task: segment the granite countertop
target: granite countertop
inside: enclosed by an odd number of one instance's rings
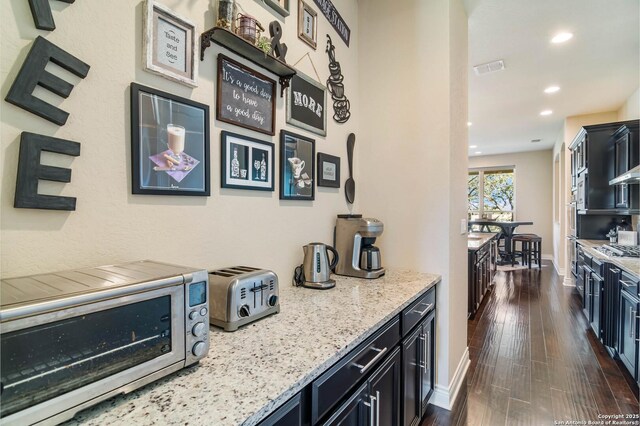
[[[396,270],[389,271],[376,281],[336,276],[336,287],[325,291],[292,287],[288,277],[279,277],[281,312],[230,333],[210,328],[211,348],[208,355],[196,366],[182,370],[129,394],[113,398],[80,413],[66,425],[149,425],[158,424],[185,425],[248,426],[256,424],[308,384],[421,295],[441,281],[438,275]]]
[[[498,233],[481,233],[473,232],[467,234],[468,242],[468,250],[475,251],[479,249],[498,235]]]
[[[587,253],[596,258],[604,260],[613,264],[631,274],[640,277],[640,258],[630,258],[610,257],[595,249],[595,248],[609,243],[609,240],[586,240],[578,239],[577,242],[584,248]]]

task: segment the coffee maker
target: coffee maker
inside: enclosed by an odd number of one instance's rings
[[[375,218],[364,218],[360,215],[338,215],[336,222],[334,246],[340,256],[334,270],[335,274],[361,278],[372,279],[378,278],[385,274],[385,270],[381,265],[381,257],[379,248],[373,245],[375,241],[383,232],[384,224]]]

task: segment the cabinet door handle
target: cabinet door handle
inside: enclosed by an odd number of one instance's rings
[[[632,284],[627,282],[623,280],[619,280],[620,283],[627,288],[633,287],[633,285]]]
[[[368,397],[370,398],[370,402],[364,402],[365,406],[369,407],[370,411],[370,426],[375,426],[374,421],[375,407],[374,407],[376,403],[376,397],[375,397],[371,395]]]
[[[632,307],[630,307],[630,337],[633,339],[635,336],[635,315],[636,311],[632,309],[634,308]]]
[[[421,347],[420,349],[419,347],[419,354],[418,367],[424,369],[425,367],[424,351],[423,347],[426,345],[425,340],[425,335],[420,333],[419,338],[418,337]]]
[[[366,371],[379,359],[387,352],[388,348],[386,347],[382,349],[381,349],[373,347],[370,349],[378,353],[370,362],[363,366],[359,364],[355,363],[353,365],[358,368],[360,368],[360,373],[362,374]]]
[[[620,269],[615,268],[611,268],[610,271],[615,274],[619,274],[621,272]]]
[[[431,361],[430,346],[431,348],[430,341],[430,330],[428,330],[426,339],[425,344],[425,372],[430,372],[431,368],[430,363],[431,365]]]
[[[423,311],[416,310],[418,309],[412,311],[415,313],[417,313],[421,316],[425,314],[427,312],[432,309],[433,305],[433,304],[420,303],[419,305],[427,305],[427,309],[426,307]]]
[[[380,393],[379,391],[376,391],[376,426],[380,426],[380,414],[379,416],[380,408],[380,402],[381,398]]]

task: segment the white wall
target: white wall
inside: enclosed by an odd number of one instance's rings
[[[510,154],[483,156],[473,156],[469,158],[469,168],[477,168],[503,166],[515,166],[515,199],[516,213],[515,220],[524,221],[531,221],[535,224],[531,226],[520,226],[515,231],[519,233],[535,233],[542,237],[543,241],[542,247],[543,255],[551,258],[553,251],[552,247],[553,235],[553,158],[551,150],[543,150]]]
[[[284,284],[288,283],[294,266],[302,261],[302,245],[313,240],[331,243],[336,214],[351,210],[345,201],[343,189],[317,188],[315,202],[279,201],[277,182],[275,193],[220,189],[220,131],[224,129],[274,142],[279,153],[279,129],[284,128],[316,139],[316,150],[342,157],[342,174],[347,176],[346,139],[350,131],[359,134],[358,75],[358,25],[356,0],[333,0],[352,31],[351,44],[348,49],[321,13],[318,17],[318,49],[314,51],[297,38],[297,1],[291,1],[291,14],[284,22],[284,40],[289,46],[287,61],[292,64],[309,52],[323,82],[328,78],[328,58],[325,52],[326,34],[331,34],[345,78],[346,93],[352,104],[352,119],[344,125],[338,125],[328,116],[328,137],[320,137],[286,125],[284,98],[277,97],[276,136],[271,137],[215,121],[216,56],[220,52],[237,59],[235,55],[214,44],[206,52],[206,59],[200,63],[199,88],[192,89],[142,70],[142,2],[129,0],[62,2],[50,2],[58,29],[52,32],[35,30],[28,2],[23,0],[5,0],[0,3],[1,27],[1,66],[2,98],[6,95],[20,68],[35,37],[41,35],[89,64],[92,68],[84,80],[64,72],[64,77],[76,86],[66,101],[40,89],[45,97],[71,114],[66,126],[60,127],[3,101],[1,105],[2,172],[1,191],[1,275],[5,277],[148,258],[210,268],[244,264],[275,269]],[[211,105],[211,197],[198,197],[131,195],[130,166],[130,125],[129,84],[136,82]],[[81,142],[81,157],[74,158],[58,155],[44,155],[48,163],[73,169],[71,184],[40,182],[40,192],[77,197],[77,210],[73,212],[15,209],[13,205],[20,135],[24,130]],[[194,21],[200,32],[213,26],[214,18],[210,0],[162,0],[163,4]],[[255,1],[245,0],[241,5],[266,26],[277,18]],[[296,69],[316,78],[311,64],[306,57]],[[366,139],[358,138],[356,145],[356,157],[365,149]],[[363,182],[357,177],[362,162],[356,160],[356,181]],[[357,191],[355,212],[361,196]],[[375,215],[377,210],[371,208],[366,212]],[[250,66],[260,72],[269,73],[255,66]]]
[[[618,111],[618,120],[620,121],[636,119],[640,118],[640,87],[634,93],[633,92]]]
[[[467,297],[466,236],[460,234],[460,220],[466,218],[467,122],[467,19],[461,4],[456,0],[409,0],[398,2],[383,0],[359,2],[360,49],[359,54],[361,106],[361,139],[364,147],[360,155],[363,167],[360,184],[362,210],[379,218],[385,223],[385,235],[381,242],[381,248],[386,264],[442,274],[443,281],[438,290],[436,404],[447,406],[451,396],[447,393],[459,365],[466,360],[466,315]],[[410,66],[403,66],[407,58],[412,58]]]

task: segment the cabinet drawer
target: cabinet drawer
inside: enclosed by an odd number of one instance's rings
[[[634,295],[640,295],[639,290],[639,279],[628,273],[622,270],[620,278],[620,288]]]
[[[400,321],[397,316],[381,329],[351,352],[325,373],[313,382],[311,387],[312,399],[312,424],[314,424],[329,412],[346,394],[349,390],[372,371],[389,354],[393,351],[393,347],[400,341]]]
[[[433,287],[411,305],[402,312],[402,336],[406,335],[416,325],[431,311],[435,308],[436,300],[436,289]]]

